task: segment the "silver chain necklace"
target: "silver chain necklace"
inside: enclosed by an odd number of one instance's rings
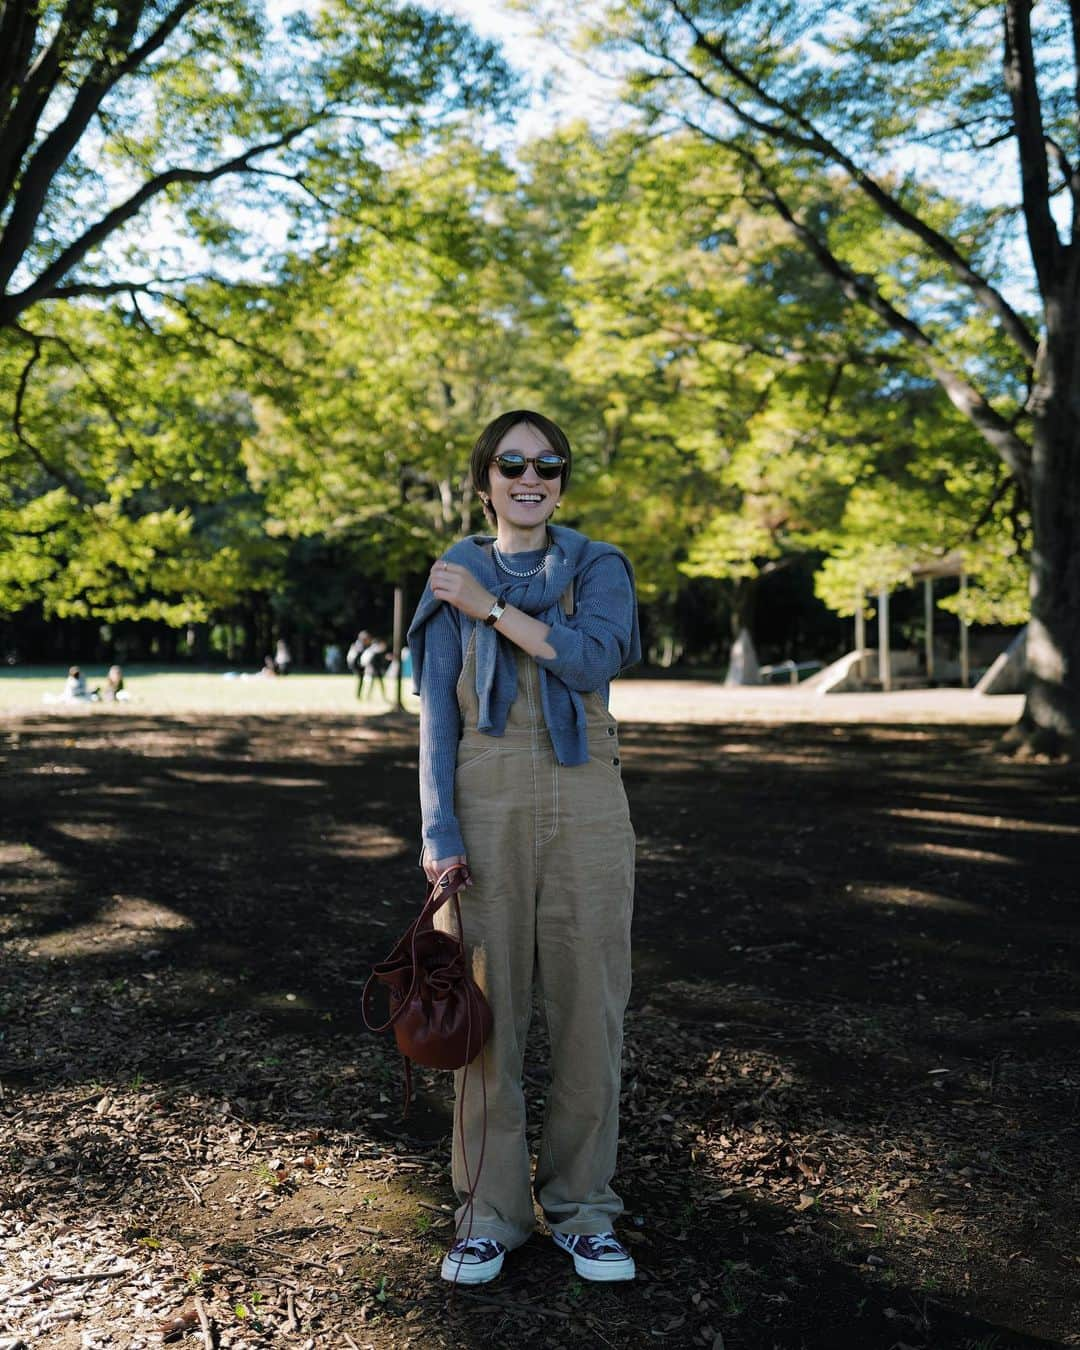
[[[493,543],[492,548],[493,557],[498,567],[506,574],[517,579],[527,579],[539,574],[543,570],[550,545],[544,551],[544,555],[536,566],[526,571],[518,571],[509,567],[503,558],[497,545]]]

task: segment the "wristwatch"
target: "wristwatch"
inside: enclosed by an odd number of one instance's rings
[[[501,599],[497,597],[494,601],[488,613],[483,619],[484,626],[494,627],[505,611],[506,607],[506,603]]]

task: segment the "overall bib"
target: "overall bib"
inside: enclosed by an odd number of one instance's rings
[[[455,805],[475,885],[460,897],[473,973],[492,1006],[495,1028],[482,1056],[487,1080],[487,1139],[470,1235],[495,1238],[511,1250],[526,1241],[535,1225],[521,1073],[537,976],[551,1043],[551,1079],[536,1167],[535,1195],[551,1228],[569,1234],[606,1232],[624,1206],[610,1185],[616,1166],[623,1016],[630,990],[630,946],[635,840],[621,778],[617,726],[597,693],[585,694],[589,760],[585,765],[562,767],[555,757],[541,708],[538,667],[528,655],[517,651],[518,688],[502,738],[479,733],[473,641],[457,685],[462,732],[456,767]],[[483,1105],[478,1059],[470,1068],[464,1104],[464,1143],[471,1173],[480,1159]],[[460,1202],[469,1191],[456,1110],[451,1175]],[[448,906],[437,917],[449,923]]]

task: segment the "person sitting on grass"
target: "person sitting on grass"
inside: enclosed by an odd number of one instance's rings
[[[126,701],[130,696],[125,688],[122,670],[121,666],[113,664],[109,669],[106,681],[102,694],[106,701]]]
[[[97,691],[88,691],[85,679],[79,667],[74,665],[69,668],[62,696],[63,701],[72,701],[89,700],[97,695]]]

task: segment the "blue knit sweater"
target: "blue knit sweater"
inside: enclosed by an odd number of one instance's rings
[[[554,658],[537,657],[545,721],[557,759],[568,766],[587,760],[583,693],[595,691],[607,702],[610,679],[641,658],[632,569],[622,552],[563,527],[549,526],[551,549],[507,556],[513,571],[527,571],[545,558],[544,571],[528,582],[516,581],[497,570],[486,548],[491,537],[475,536],[459,542],[444,556],[465,565],[494,593],[548,623]],[[454,783],[458,743],[462,732],[456,689],[469,643],[475,630],[480,730],[495,737],[504,733],[507,714],[516,692],[516,649],[507,639],[435,599],[426,588],[409,631],[415,681],[421,700],[419,779],[424,844],[432,858],[444,858],[465,852],[454,804]],[[572,579],[574,588],[574,614],[567,617],[558,602]]]

